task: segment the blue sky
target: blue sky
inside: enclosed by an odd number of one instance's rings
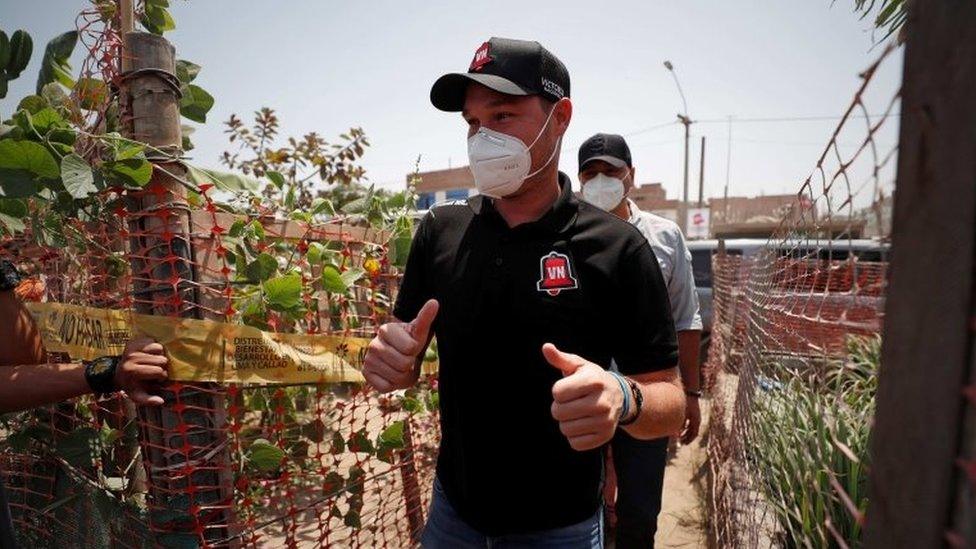
[[[662,181],[672,198],[680,193],[682,178],[682,129],[678,124],[640,131],[674,121],[682,103],[663,61],[671,60],[681,81],[693,119],[714,120],[692,126],[692,199],[697,193],[699,135],[707,136],[706,196],[720,196],[726,179],[728,115],[738,119],[837,116],[844,111],[859,83],[858,75],[878,54],[868,20],[858,20],[848,0],[780,0],[730,1],[726,0],[562,2],[494,0],[489,2],[403,1],[354,2],[223,0],[173,0],[172,9],[178,29],[166,35],[177,47],[178,56],[204,66],[197,81],[217,98],[207,124],[196,129],[194,163],[216,167],[218,154],[227,148],[222,123],[233,112],[246,119],[262,105],[277,109],[285,135],[317,131],[328,139],[353,126],[362,126],[372,141],[363,162],[371,181],[386,187],[400,187],[419,154],[422,171],[466,164],[465,126],[459,115],[439,112],[429,104],[430,84],[442,73],[465,70],[475,49],[491,35],[538,40],[563,60],[570,70],[575,114],[562,151],[561,169],[575,175],[577,146],[590,135],[599,131],[627,134],[641,182]],[[821,120],[782,122],[736,122],[732,128],[730,195],[793,192],[812,169],[837,121]],[[0,116],[9,117],[17,99],[32,90],[44,42],[72,27],[83,0],[47,0],[43,2],[0,1],[0,29],[26,28],[35,38],[35,59],[0,105]],[[872,113],[881,112],[897,89],[901,67],[900,52],[876,78],[865,101]],[[879,139],[889,145],[896,140],[897,124],[889,124]],[[854,145],[860,138],[851,137],[845,146]]]

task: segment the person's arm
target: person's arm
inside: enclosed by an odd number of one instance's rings
[[[701,415],[698,396],[701,390],[700,346],[702,325],[699,308],[698,297],[694,281],[692,258],[680,229],[675,228],[672,237],[674,241],[674,251],[672,277],[668,289],[678,342],[680,373],[686,396],[686,409],[680,439],[683,444],[688,444],[696,438],[700,429]]]
[[[701,330],[684,330],[677,333],[679,353],[679,367],[686,398],[686,405],[685,416],[680,436],[681,444],[689,444],[696,438],[699,432],[701,423],[701,415],[699,397],[701,392],[700,365],[700,352]]]
[[[13,289],[0,290],[0,326],[5,326],[0,331],[0,367],[9,365],[24,364],[37,364],[46,362],[46,356],[38,330],[30,314],[24,307]]]
[[[551,415],[560,423],[560,429],[574,449],[582,451],[599,447],[611,439],[617,428],[622,428],[633,437],[646,440],[676,434],[681,428],[684,419],[685,399],[677,369],[678,351],[667,290],[657,261],[649,245],[646,241],[622,261],[618,292],[610,311],[613,316],[614,358],[622,376],[612,373],[582,357],[560,351],[553,344],[544,344],[542,351],[547,361],[563,372],[564,378],[554,383]],[[638,407],[629,378],[640,393],[643,403]]]
[[[439,303],[432,299],[432,291],[429,285],[427,258],[430,225],[434,216],[429,212],[417,229],[411,247],[393,313],[395,320],[379,327],[376,335],[369,344],[363,366],[363,374],[367,383],[382,393],[408,388],[416,384],[420,374],[425,351],[433,335],[432,325],[438,313]]]
[[[0,414],[53,403],[92,392],[83,364],[67,363],[63,364],[30,364],[0,367]],[[166,367],[168,362],[161,345],[147,338],[140,338],[129,342],[117,363],[111,380],[113,389],[122,391],[137,404],[152,405],[163,405],[163,398],[155,394],[157,385],[167,379]]]

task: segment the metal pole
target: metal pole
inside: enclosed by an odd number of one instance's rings
[[[701,138],[700,170],[698,197],[698,207],[699,209],[703,208],[703,191],[704,181],[705,151],[706,139],[704,135]]]
[[[687,233],[687,207],[689,199],[689,151],[690,123],[689,119],[685,116],[683,122],[685,127],[684,148],[684,164],[683,187],[683,192],[681,208],[682,213],[680,221],[680,226],[683,233]]]
[[[730,176],[731,145],[732,143],[732,117],[728,116],[728,132],[727,155],[726,180],[724,191],[724,197],[723,206],[724,210],[723,215],[723,223],[727,223],[728,213],[728,199]]]
[[[678,115],[679,119],[685,127],[684,169],[683,184],[683,191],[682,202],[679,209],[679,226],[683,232],[687,233],[687,207],[689,199],[688,179],[689,171],[689,149],[690,127],[691,121],[688,112],[687,103],[672,63],[666,60],[664,63],[665,68],[670,72],[674,80],[683,104],[683,114]]]

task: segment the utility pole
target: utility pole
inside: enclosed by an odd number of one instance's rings
[[[687,104],[684,95],[673,66],[671,62],[666,60],[664,63],[665,68],[669,71],[674,79],[683,103],[683,114],[678,113],[677,118],[685,126],[684,149],[684,159],[683,192],[682,201],[679,211],[679,226],[685,234],[687,231],[687,207],[689,199],[689,149],[690,127],[692,121],[688,115]]]
[[[705,150],[706,140],[705,136],[701,136],[701,143],[700,166],[700,175],[698,195],[698,207],[699,209],[703,208],[703,194],[704,180],[705,158]]]
[[[732,118],[731,114],[728,118],[728,128],[727,151],[726,181],[724,189],[723,212],[723,223],[728,223],[728,202],[730,178],[731,147],[732,143]]]

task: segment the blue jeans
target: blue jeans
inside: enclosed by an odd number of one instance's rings
[[[645,441],[636,439],[621,430],[616,433],[612,441],[612,452],[617,482],[615,545],[617,549],[653,548],[658,518],[661,507],[663,483],[669,439],[665,438]]]
[[[586,549],[602,549],[604,538],[602,508],[592,517],[578,524],[560,528],[530,533],[491,537],[484,535],[468,525],[459,517],[449,502],[440,485],[439,481],[435,478],[431,504],[427,523],[421,541],[421,548],[426,549],[547,548]]]

